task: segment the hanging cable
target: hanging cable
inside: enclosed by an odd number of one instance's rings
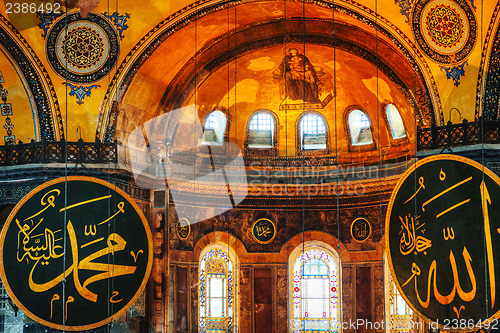
[[[198,47],[197,49],[198,29],[198,8],[197,8],[194,15],[194,22],[195,26],[194,37],[194,51],[193,55],[194,61],[194,107],[193,124],[195,128],[194,138],[196,139],[197,137],[196,121],[200,121],[197,114],[198,105],[197,82],[197,76],[198,72],[197,63],[197,55]],[[193,245],[192,258],[191,262],[188,266],[186,276],[187,282],[192,275],[193,265],[197,267],[201,261],[202,257],[201,258],[202,251],[200,251],[200,258],[195,258],[195,249],[194,234],[193,237]],[[196,158],[193,164],[193,193],[196,194],[196,180],[195,176],[196,162]],[[198,271],[196,279],[200,282],[199,279],[200,275]],[[211,155],[210,157],[210,161],[212,161]],[[177,220],[179,220],[179,216],[177,216]],[[182,109],[183,107],[181,104],[180,106]],[[189,204],[195,204],[193,203],[186,203]],[[206,293],[206,290],[202,291]],[[186,300],[189,302],[189,299]],[[199,320],[198,323],[199,326]]]
[[[227,48],[228,57],[227,66],[227,111],[230,107],[230,67],[230,58],[229,60],[230,48],[230,3],[227,6],[227,39],[228,37]],[[234,205],[229,211],[222,213],[227,215],[227,218],[225,220],[225,231],[227,234],[227,242],[226,246],[227,248],[226,252],[231,261],[231,251],[230,247],[231,233],[230,226],[231,222],[234,212]],[[236,292],[236,280],[238,268],[236,261],[233,268],[233,293]],[[226,323],[226,331],[230,333],[230,328],[231,324],[229,318],[227,318]],[[234,325],[237,323],[236,316],[236,311],[233,311],[233,326],[231,329],[234,329]],[[235,101],[234,99],[235,112],[236,116],[236,80],[234,83]],[[229,190],[229,183],[226,183],[226,188]],[[213,159],[212,154],[210,157],[212,161]],[[228,181],[228,177],[224,177],[227,181]],[[228,191],[228,196],[231,193]],[[235,62],[236,60],[236,53],[235,55]],[[234,301],[233,304],[236,305]],[[227,317],[229,314],[227,312]],[[235,294],[233,294],[234,298]]]
[[[379,155],[378,167],[379,189],[379,224],[381,232],[380,235],[380,241],[382,249],[382,274],[384,274],[384,262],[383,258],[384,254],[383,247],[384,249],[383,234],[383,226],[385,221],[383,219],[382,194],[382,150],[380,136],[380,113],[379,84],[379,47],[378,40],[379,42],[378,29],[378,0],[375,0],[375,40],[376,48],[375,46],[376,56],[376,104],[377,126],[378,156]],[[382,283],[382,288],[385,298],[385,283]],[[383,302],[382,308],[385,315],[385,302]]]
[[[417,116],[419,112],[419,108],[418,101],[414,98],[414,94],[411,96],[415,99],[411,102],[414,106],[414,116],[415,142],[414,150],[416,154],[418,147],[418,127]],[[417,163],[416,159],[413,164],[411,160],[409,168],[415,168],[415,171],[413,173],[414,188],[414,192],[416,194],[418,181],[417,180],[417,174],[416,170]],[[414,204],[414,211],[413,216],[415,220],[418,216],[417,211],[417,204],[418,200],[415,197]],[[413,92],[417,91],[416,90],[416,74],[414,71],[413,82]],[[392,292],[397,289],[395,285],[391,284],[390,286],[391,290],[389,291]],[[414,262],[417,263],[417,255],[418,254],[414,253]],[[414,295],[413,304],[416,304],[417,298]],[[415,56],[416,50],[413,54],[413,59],[416,59],[416,54]],[[415,64],[415,68],[417,68],[417,64]],[[395,284],[395,279],[394,281],[390,280]],[[405,304],[405,308],[409,306]],[[415,314],[413,318],[417,318]],[[387,229],[386,232],[390,232]],[[390,249],[384,249],[387,251]],[[415,48],[411,48],[412,50]],[[391,274],[389,271],[389,275]]]
[[[68,60],[65,56],[65,118],[64,131],[65,135],[64,148],[65,171],[64,194],[64,207],[67,207],[68,203],[68,147],[67,143],[68,125]],[[64,232],[63,239],[63,249],[64,253],[63,258],[63,273],[62,288],[63,286],[62,295],[64,301],[66,298],[66,264],[67,242],[67,227],[66,223],[67,217],[67,211],[65,208],[63,215],[63,228]],[[68,0],[65,0],[65,25],[65,40],[67,39],[68,33]],[[62,305],[62,318],[66,318],[66,310],[64,305]],[[63,329],[63,333],[66,332],[65,320],[64,319],[62,325]],[[66,49],[67,47],[67,43],[64,43],[63,47]],[[66,51],[65,54],[69,54]]]
[[[481,154],[482,176],[482,182],[484,185],[485,175],[485,166],[486,162],[485,157],[485,143],[484,141],[485,137],[484,118],[485,118],[483,110],[480,109],[481,114],[480,119],[481,146]],[[491,283],[488,273],[488,266],[487,262],[488,258],[487,251],[486,238],[486,234],[483,242],[484,248],[484,271],[485,277],[484,281]],[[485,318],[488,319],[489,317],[489,299],[488,288],[485,288]],[[484,4],[481,0],[481,12],[480,14],[481,18],[481,22],[480,26],[483,27],[484,9]],[[480,38],[481,50],[483,50],[483,29],[480,29]],[[481,198],[484,198],[485,187],[481,186]],[[479,96],[479,100],[482,101],[482,96]],[[489,325],[488,332],[490,332],[491,328]],[[480,105],[482,106],[482,102]]]
[[[302,35],[303,51],[302,66],[304,66],[302,81],[302,112],[301,119],[299,123],[299,132],[300,130],[300,123],[303,121],[305,112],[305,77],[306,55],[306,44],[305,5],[305,0],[303,0],[302,3],[303,16],[302,19]],[[302,214],[302,256],[305,251],[305,181],[305,162],[306,164],[305,156],[305,152],[302,148],[302,133],[300,133],[300,141],[297,149],[300,149],[300,153],[302,154]],[[304,276],[305,265],[302,264],[302,276]],[[302,329],[305,330],[305,321],[302,321]]]
[[[285,101],[284,105],[285,113],[285,160],[284,164],[287,171],[286,174],[286,182],[285,186],[286,192],[286,227],[286,249],[287,253],[286,270],[287,277],[291,276],[290,271],[290,255],[289,224],[289,209],[290,201],[289,194],[290,170],[288,146],[288,108],[287,99],[288,93],[286,79],[286,74],[287,68],[286,64],[287,40],[287,6],[286,1],[288,0],[283,0],[284,12],[284,36],[283,40],[284,44],[284,65],[283,72],[280,74],[285,77],[284,84],[284,91]],[[290,289],[287,285],[287,307],[291,308],[293,296],[290,291],[291,287]],[[287,327],[291,325],[291,320],[288,320]]]
[[[339,166],[338,159],[338,129],[337,106],[337,79],[336,42],[337,44],[335,29],[335,5],[332,1],[332,25],[333,47],[333,58],[334,62],[333,71],[333,84],[334,106],[334,115],[335,131],[334,135],[335,141],[335,167],[337,172],[336,179],[336,187],[335,191],[336,203],[336,213],[337,235],[338,270],[337,273],[337,312],[338,316],[337,321],[339,325],[342,318],[342,305],[340,301],[342,293],[341,272],[341,264],[340,255],[341,251],[340,240],[340,200],[338,192],[339,190],[339,175],[338,170]],[[337,327],[337,331],[341,328]]]

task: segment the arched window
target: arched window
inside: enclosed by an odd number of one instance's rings
[[[202,256],[199,266],[199,332],[233,332],[234,322],[234,278],[233,263],[228,255],[224,250],[217,248],[212,248]]]
[[[419,331],[421,322],[417,321],[417,317],[414,317],[412,309],[410,308],[401,295],[394,282],[388,268],[387,258],[384,255],[386,286],[386,313],[388,317],[387,324],[387,332],[394,333],[411,333]]]
[[[372,144],[373,142],[370,121],[368,117],[365,113],[360,110],[355,109],[349,113],[348,120],[349,129],[351,137],[351,141],[352,145],[359,145]]]
[[[304,150],[319,150],[326,149],[326,123],[322,117],[313,113],[304,115],[300,121],[300,128],[301,148]]]
[[[300,252],[293,262],[292,269],[293,276],[292,281],[291,321],[290,325],[294,333],[304,332],[319,331],[335,332],[339,330],[339,271],[338,259],[333,257],[333,252],[329,251],[325,248],[320,246],[310,246],[304,247],[303,253],[300,245]]]
[[[205,120],[203,128],[204,128],[203,144],[222,144],[224,141],[224,136],[226,128],[227,120],[226,115],[222,112],[217,110],[210,113]]]
[[[412,325],[413,316],[413,312],[404,300],[397,289],[396,285],[392,281],[391,285],[391,289],[389,290],[390,296],[390,308],[391,332],[395,333],[400,332],[409,333],[414,331]]]
[[[392,104],[388,104],[385,109],[387,118],[393,139],[397,139],[402,138],[406,136],[406,134],[402,118],[397,108]]]
[[[272,148],[274,143],[273,141],[274,131],[274,120],[272,115],[268,112],[263,111],[254,114],[249,122],[248,129],[248,148]]]

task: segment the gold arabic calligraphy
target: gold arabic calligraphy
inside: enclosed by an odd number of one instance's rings
[[[44,208],[25,220],[32,220],[23,224],[17,219],[15,220],[18,227],[17,256],[17,262],[26,260],[29,265],[30,259],[33,263],[29,275],[29,288],[35,292],[40,293],[50,290],[72,274],[76,289],[83,298],[93,302],[97,302],[98,295],[87,288],[93,283],[114,277],[133,274],[138,267],[95,262],[96,259],[124,250],[127,243],[123,237],[116,233],[111,233],[107,238],[105,247],[80,259],[79,249],[104,240],[104,236],[79,246],[74,224],[69,219],[66,228],[71,250],[72,265],[58,276],[47,282],[41,282],[36,280],[38,265],[48,265],[50,260],[60,258],[65,254],[62,246],[56,244],[64,238],[56,238],[56,234],[60,233],[62,230],[53,231],[46,227],[42,233],[33,235],[39,226],[43,224],[45,218],[41,217],[36,223],[33,219],[51,207],[55,208],[54,199],[61,192],[58,190],[51,190],[44,195],[40,202]],[[85,225],[83,234],[87,237],[91,237],[97,234],[97,225]],[[79,202],[61,210],[67,209],[108,198],[109,196]],[[80,279],[80,271],[89,271],[100,272],[84,279]],[[115,214],[106,220],[107,221],[119,213],[124,213],[124,203],[120,202],[117,206],[118,210]],[[51,301],[51,318],[52,316],[52,303],[60,298],[56,293]],[[74,298],[70,296],[66,303],[73,302]],[[113,303],[118,301],[113,298]],[[134,256],[134,262],[138,259]],[[113,294],[114,298],[118,295]]]
[[[469,291],[464,291],[461,286],[455,256],[451,249],[449,253],[449,262],[451,266],[453,281],[453,287],[449,295],[442,295],[439,290],[436,277],[438,268],[437,260],[431,261],[426,280],[426,293],[423,299],[420,294],[417,281],[421,273],[420,267],[413,261],[411,269],[412,275],[403,283],[402,288],[414,278],[414,289],[416,297],[421,307],[428,308],[431,300],[431,290],[437,302],[443,305],[449,304],[454,300],[456,295],[464,302],[469,302],[473,300],[477,290],[476,279],[473,267],[473,261],[466,246],[463,246],[462,254],[471,286]],[[401,255],[406,256],[412,254],[417,255],[422,252],[426,254],[425,250],[432,247],[432,241],[423,236],[425,229],[421,228],[426,224],[419,221],[420,216],[414,217],[409,214],[405,216],[399,216],[400,228],[399,248]],[[491,198],[483,179],[479,188],[481,197],[488,267],[491,301],[491,309],[494,305],[496,293],[494,264],[488,208],[491,203]],[[421,205],[420,210],[425,213],[426,206],[441,197],[472,180],[472,175],[450,186],[428,199]],[[418,180],[419,187],[403,204],[410,202],[430,189],[423,184],[427,181],[421,176]],[[470,197],[443,210],[436,215],[436,222],[440,222],[439,218],[453,210],[470,202]],[[445,241],[454,242],[455,234],[453,227],[443,227],[443,237]],[[439,180],[443,183],[446,179],[446,174],[442,168],[439,172]],[[460,306],[460,311],[455,311],[458,318],[464,306]]]
[[[272,233],[273,231],[269,225],[269,222],[265,221],[259,221],[255,226],[257,237],[264,239],[268,239],[268,238],[272,237]]]
[[[409,220],[407,215],[405,218],[399,217],[402,224],[401,228],[400,251],[402,255],[407,255],[411,253],[415,250],[418,252],[422,252],[431,247],[432,245],[432,241],[420,235],[416,237],[415,233],[416,229],[414,219],[411,215]]]

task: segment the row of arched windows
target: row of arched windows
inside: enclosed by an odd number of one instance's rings
[[[337,252],[325,243],[317,241],[308,241],[297,247],[292,251],[289,257],[289,326],[294,333],[309,332],[339,332],[341,325],[341,315],[340,308],[341,304],[339,285],[341,276],[340,271],[340,260]],[[220,244],[215,244],[207,247],[201,254],[199,265],[199,333],[216,332],[236,332],[235,316],[237,288],[237,256],[230,247]],[[390,332],[407,333],[414,331],[406,326],[413,319],[413,313],[398,292],[387,269],[385,273],[388,280],[388,320],[391,324]],[[400,327],[401,322],[405,325]]]
[[[290,255],[289,270],[289,326],[294,333],[311,332],[340,332],[341,320],[340,308],[341,304],[339,285],[341,276],[340,271],[340,260],[338,254],[329,246],[324,243],[316,241],[309,241],[295,248]],[[217,244],[208,246],[201,254],[199,264],[199,298],[198,309],[199,317],[198,321],[200,333],[217,332],[236,332],[236,315],[237,275],[238,259],[234,252],[227,245]],[[411,321],[415,319],[412,311],[398,292],[387,269],[385,273],[388,281],[388,319],[391,324],[391,333],[411,333]],[[4,300],[0,300],[0,310],[8,310],[6,292],[0,280],[0,295],[5,296]],[[12,325],[14,318],[9,318],[8,322]],[[23,325],[21,320],[18,325]]]
[[[298,128],[300,135],[300,145],[302,150],[323,150],[327,148],[327,139],[328,131],[327,124],[324,117],[320,114],[315,112],[307,112],[299,119]],[[272,148],[275,144],[275,117],[270,111],[262,110],[253,114],[248,122],[247,129],[247,144],[248,148]],[[353,109],[348,113],[347,118],[348,129],[350,136],[351,145],[360,146],[373,144],[372,128],[370,119],[366,113],[359,109]],[[217,110],[210,113],[206,118],[204,124],[204,134],[203,143],[209,145],[222,145],[227,125],[227,120],[226,115],[222,112]],[[393,139],[400,139],[406,137],[406,133],[401,115],[396,107],[392,104],[388,104],[385,109],[385,114],[390,130]]]
[[[339,258],[336,252],[332,250],[325,244],[317,242],[309,242],[297,248],[290,256],[290,293],[291,297],[290,306],[290,326],[294,332],[324,331],[333,332],[337,331],[339,326]],[[234,307],[235,303],[235,270],[237,257],[232,252],[222,246],[216,246],[203,252],[199,264],[199,332],[233,332],[235,315]]]

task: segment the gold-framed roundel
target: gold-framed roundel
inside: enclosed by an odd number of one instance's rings
[[[496,259],[500,254],[500,242],[498,236],[500,229],[500,178],[483,165],[467,158],[455,155],[442,154],[425,158],[410,167],[399,180],[391,194],[386,216],[384,240],[389,269],[398,290],[409,306],[422,318],[441,330],[454,331],[477,331],[500,319],[500,303],[499,298],[500,273]],[[467,325],[455,325],[458,321]]]
[[[85,176],[70,176],[55,179],[42,184],[27,194],[13,209],[7,219],[0,235],[0,273],[4,286],[13,302],[29,317],[40,324],[59,330],[75,331],[90,330],[111,322],[123,314],[143,292],[152,269],[153,259],[153,243],[150,228],[144,215],[132,198],[115,185],[99,179]]]
[[[181,240],[185,240],[189,237],[190,233],[190,225],[189,221],[185,218],[181,218],[176,224],[176,231],[178,236]]]
[[[260,244],[267,244],[271,243],[274,239],[276,235],[277,230],[275,224],[270,220],[266,218],[261,218],[253,223],[251,230],[252,236],[255,241]]]
[[[355,241],[360,243],[364,242],[370,237],[372,232],[372,228],[370,223],[366,218],[362,217],[357,217],[351,224],[350,228],[350,232],[352,237]]]

